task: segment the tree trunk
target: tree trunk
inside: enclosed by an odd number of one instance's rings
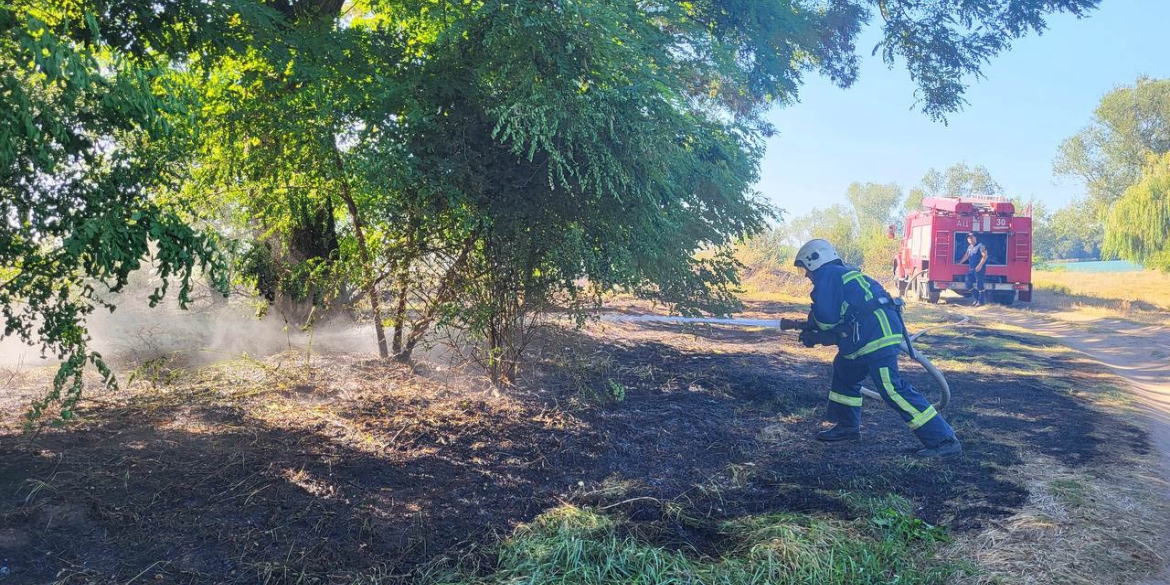
[[[461,271],[465,266],[478,238],[478,229],[469,235],[459,255],[448,270],[441,281],[439,289],[423,315],[414,325],[405,343],[400,359],[409,360],[413,350],[426,332],[437,315],[439,307],[453,298],[455,291],[455,285]]]
[[[394,317],[394,329],[392,347],[392,351],[398,360],[405,361],[410,357],[403,355],[403,334],[406,324],[407,301],[410,288],[410,269],[414,258],[420,255],[416,249],[419,240],[420,222],[416,213],[411,212],[406,252],[398,269],[397,295],[398,299]]]
[[[340,152],[334,144],[332,150],[335,167],[339,175],[340,185],[340,194],[347,207],[353,223],[361,261],[365,291],[371,303],[376,336],[380,358],[387,359],[389,355],[375,279],[373,272],[373,267],[363,230],[358,208],[352,196]]]
[[[398,294],[398,301],[394,316],[394,329],[392,345],[393,354],[401,359],[403,347],[403,333],[406,323],[407,297],[409,293],[409,259],[404,259],[402,267],[400,271],[397,294]]]

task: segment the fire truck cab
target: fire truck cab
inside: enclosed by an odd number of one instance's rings
[[[967,236],[972,233],[987,249],[988,257],[985,267],[985,297],[1006,305],[1016,300],[1031,301],[1032,220],[1030,208],[1023,214],[1017,215],[1012,202],[1000,197],[931,197],[923,200],[923,208],[905,219],[901,245],[894,262],[894,278],[901,295],[937,304],[941,291],[950,289],[965,295],[970,294],[965,283],[968,265],[958,263],[968,248]]]

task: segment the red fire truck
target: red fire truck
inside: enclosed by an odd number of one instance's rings
[[[966,239],[969,233],[974,233],[987,250],[985,289],[990,300],[1008,305],[1017,299],[1031,302],[1032,287],[1031,275],[1032,235],[1030,209],[1018,216],[1011,201],[995,197],[958,198],[946,197],[924,198],[922,209],[906,217],[901,247],[895,260],[894,275],[899,290],[903,297],[911,297],[937,304],[941,291],[950,289],[969,296],[965,279],[968,265],[959,263],[968,246]]]

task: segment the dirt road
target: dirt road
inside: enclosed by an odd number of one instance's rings
[[[1055,316],[1008,309],[988,308],[978,312],[1006,324],[1026,328],[1038,334],[1044,335],[1097,361],[1128,382],[1133,396],[1148,411],[1150,440],[1162,455],[1163,467],[1163,479],[1170,481],[1170,330],[1163,327],[1139,324],[1119,319],[1101,319],[1085,322],[1063,320]],[[1143,585],[1170,585],[1170,566],[1158,578],[1146,581]]]
[[[1154,422],[1151,433],[1170,458],[1170,330],[1162,327],[1134,323],[1118,319],[1105,319],[1086,322],[1073,322],[1022,311],[989,308],[984,313],[1005,324],[1023,327],[1039,334],[1051,337],[1060,343],[1081,352],[1099,362],[1130,383],[1133,395],[1138,402],[1147,407]]]

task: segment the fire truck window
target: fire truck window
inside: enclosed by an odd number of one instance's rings
[[[1006,264],[1007,250],[1007,234],[980,233],[976,235],[979,243],[983,244],[988,252],[987,266],[1002,266]],[[958,263],[966,251],[968,246],[966,238],[968,234],[964,232],[957,232],[953,235],[955,240],[954,251],[954,262]]]
[[[912,255],[918,257],[926,255],[929,248],[929,239],[930,233],[927,226],[917,226],[913,228],[912,247]]]

